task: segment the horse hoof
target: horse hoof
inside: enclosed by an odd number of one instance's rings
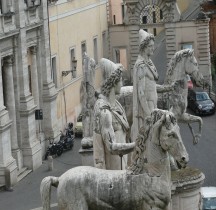
[[[197,144],[199,142],[200,136],[201,135],[198,135],[194,137],[193,144]]]

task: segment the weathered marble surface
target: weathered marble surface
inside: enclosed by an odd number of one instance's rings
[[[170,91],[173,87],[173,83],[168,86],[159,85],[156,83],[159,77],[157,70],[150,58],[153,54],[154,48],[154,36],[144,31],[145,30],[139,29],[139,53],[138,57],[134,66],[133,75],[133,123],[131,131],[131,135],[132,141],[136,141],[135,140],[138,134],[139,128],[143,126],[145,118],[149,116],[153,110],[153,109],[157,108],[157,92],[163,92]]]
[[[127,154],[132,151],[135,146],[135,143],[127,143],[127,134],[130,128],[127,120],[125,112],[120,103],[116,99],[116,94],[119,94],[122,84],[122,76],[123,66],[120,64],[115,64],[108,59],[102,58],[100,61],[101,70],[103,71],[104,82],[101,87],[101,92],[98,96],[94,109],[94,133],[93,137],[94,157],[95,167],[103,169],[107,169],[116,170],[125,169],[127,165]]]
[[[93,110],[96,99],[95,96],[95,91],[94,87],[95,79],[95,67],[96,65],[94,59],[89,57],[85,52],[83,63],[84,61],[83,76],[83,80],[81,86],[81,94],[82,114],[83,135],[83,137],[84,137],[81,142],[82,149],[83,148],[92,148],[93,146]]]
[[[190,49],[186,49],[176,52],[175,55],[171,59],[165,77],[164,84],[169,85],[175,81],[175,86],[173,90],[169,93],[168,100],[168,108],[171,108],[178,121],[188,123],[190,129],[193,137],[193,144],[197,144],[201,136],[202,126],[203,123],[201,118],[190,114],[186,113],[187,105],[188,88],[187,81],[187,74],[193,77],[197,85],[202,86],[206,83],[204,80],[203,75],[200,73],[197,61],[194,55],[194,51]],[[199,129],[196,134],[190,124],[193,122],[199,122]]]
[[[169,152],[184,168],[188,160],[188,155],[183,144],[175,118],[171,112],[160,110],[155,110],[145,124],[149,125],[142,129],[136,141],[136,148],[133,157],[133,161],[129,169],[125,170],[105,170],[87,166],[76,167],[69,170],[59,177],[47,177],[42,180],[40,189],[44,210],[50,209],[50,190],[51,186],[57,187],[58,201],[58,206],[60,210],[106,210],[110,209],[117,210],[148,210],[152,209],[159,210],[167,210],[171,197],[171,187],[170,164],[168,154]],[[152,152],[152,156],[147,157],[147,163],[144,157],[147,142],[151,142],[153,148]],[[154,166],[160,166],[155,168]]]
[[[180,170],[172,171],[172,198],[171,209],[174,210],[198,210],[202,209],[202,198],[200,190],[205,178],[204,174],[198,169],[192,167],[188,167]]]

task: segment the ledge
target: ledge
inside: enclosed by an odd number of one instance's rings
[[[172,171],[172,182],[173,186],[172,187],[172,191],[179,192],[193,189],[200,188],[205,178],[204,174],[198,169],[190,167],[185,167],[187,168],[175,171]]]

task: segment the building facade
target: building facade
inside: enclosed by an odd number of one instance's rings
[[[109,46],[109,54],[112,61],[119,62],[124,61],[129,71],[128,74],[128,80],[132,82],[133,73],[133,69],[138,53],[139,38],[138,33],[139,29],[141,28],[155,35],[155,52],[153,58],[152,58],[160,74],[162,74],[162,80],[165,73],[167,64],[176,51],[180,50],[186,47],[193,48],[201,71],[205,78],[209,81],[211,81],[211,76],[209,34],[209,19],[204,18],[204,19],[197,18],[200,11],[200,3],[203,1],[188,0],[190,1],[182,0],[149,0],[151,1],[143,0],[119,0],[114,2],[109,0],[111,12],[109,12],[110,17],[109,32],[110,45]],[[117,4],[120,12],[123,15],[117,15]],[[161,55],[167,55],[164,57]]]
[[[13,185],[27,173],[38,168],[42,163],[42,151],[44,139],[48,137],[53,137],[57,136],[56,103],[57,92],[51,78],[50,60],[49,39],[48,26],[47,5],[47,1],[42,1],[38,0],[34,1],[26,0],[22,1],[10,0],[1,0],[0,3],[0,54],[1,58],[0,81],[0,170],[0,186],[5,185]]]
[[[99,60],[103,57],[107,57],[107,14],[106,16],[107,8],[107,0],[72,0],[74,1],[66,0],[59,0],[57,1],[51,1],[49,5],[49,23],[50,33],[51,55],[52,77],[58,92],[57,103],[57,116],[59,127],[63,130],[67,123],[70,122],[76,123],[76,119],[81,112],[81,105],[80,101],[81,95],[80,91],[81,89],[81,84],[83,80],[83,73],[84,71],[83,58],[85,51],[89,57],[94,59],[96,63],[96,69],[95,88],[99,87],[101,79],[101,73],[98,67]]]
[[[202,5],[202,7],[204,11],[210,18],[209,27],[210,43],[210,52],[212,55],[216,53],[216,1],[210,0],[212,1],[205,1]]]

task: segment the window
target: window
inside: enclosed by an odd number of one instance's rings
[[[113,24],[116,24],[116,17],[117,16],[113,15]]]
[[[125,16],[125,5],[123,4],[121,5],[122,9],[122,20],[124,20]]]
[[[55,85],[56,88],[57,86],[57,80],[56,65],[56,57],[57,56],[51,58],[51,78],[53,81]]]
[[[87,53],[86,42],[82,42],[81,45],[81,50],[82,56],[81,54],[82,60],[82,66],[84,63],[84,53]]]
[[[147,23],[147,16],[143,16],[142,19],[142,23],[145,24]]]
[[[98,64],[98,49],[97,42],[97,38],[94,38],[93,42],[94,46],[94,59],[96,64]]]
[[[181,49],[193,49],[193,44],[191,43],[182,43],[181,45]]]
[[[114,62],[119,63],[120,63],[125,67],[123,68],[127,69],[127,51],[126,47],[118,47],[120,48],[115,48],[114,51]]]
[[[115,59],[116,63],[120,63],[120,50],[119,49],[115,49]]]
[[[41,4],[41,0],[24,0],[24,3],[28,6],[26,7],[31,7],[36,6]]]
[[[148,5],[146,6],[145,6],[140,15],[140,23],[143,24],[147,24],[158,23],[163,21],[163,14],[161,9],[160,11],[160,8],[156,5]]]
[[[72,74],[72,78],[75,78],[76,77],[76,73],[72,70],[76,70],[73,68],[75,68],[73,60],[75,60],[75,49],[73,48],[71,49],[70,50],[70,59]]]
[[[102,40],[103,44],[102,42],[103,48],[103,57],[106,58],[106,42],[107,44],[106,36],[106,32],[103,32],[102,35]]]
[[[163,18],[163,12],[164,11],[160,10],[160,20],[164,19]]]
[[[51,4],[55,4],[58,0],[48,0],[48,3]]]
[[[157,35],[157,31],[156,28],[153,28],[154,37],[155,36]]]
[[[156,23],[156,12],[154,10],[152,14],[153,18],[152,16],[153,22],[154,23]]]
[[[29,86],[29,90],[32,96],[32,85],[31,72],[31,67],[32,66],[28,65],[28,72]]]

